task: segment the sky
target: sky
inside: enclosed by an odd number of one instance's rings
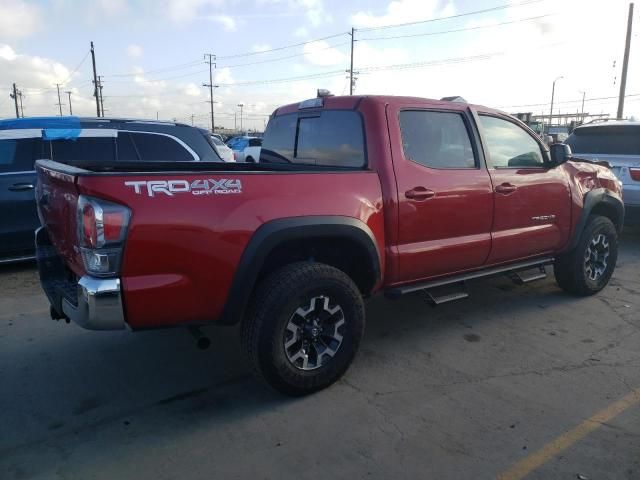
[[[23,93],[24,116],[59,114],[56,84],[60,84],[63,114],[69,114],[69,91],[74,115],[96,116],[89,45],[94,41],[98,75],[102,75],[105,116],[174,120],[210,128],[208,69],[203,54],[215,54],[214,91],[216,126],[239,127],[241,107],[243,128],[262,129],[272,111],[280,105],[315,97],[317,88],[326,88],[336,95],[349,94],[350,31],[354,27],[355,94],[407,95],[432,98],[459,95],[468,101],[513,112],[549,113],[552,85],[557,77],[554,113],[578,112],[585,91],[585,113],[616,113],[629,2],[625,0],[291,0],[57,0],[44,1],[0,0],[0,118],[15,117],[13,101],[9,96],[14,81]],[[640,118],[640,4],[636,4],[627,87],[625,115]]]

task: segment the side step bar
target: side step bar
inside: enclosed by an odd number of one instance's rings
[[[527,282],[547,277],[543,266],[553,264],[553,257],[547,257],[534,260],[485,269],[440,279],[392,288],[386,291],[385,294],[388,298],[398,298],[403,295],[410,293],[458,283],[463,283],[469,280],[505,274],[519,278],[522,283],[529,283]],[[540,268],[539,272],[529,276],[525,276],[517,273],[519,271],[524,271],[533,269]],[[464,291],[464,295],[458,298],[464,298],[468,295]],[[461,291],[458,295],[462,295]]]
[[[546,278],[547,274],[544,265],[540,265],[537,271],[527,273],[526,271],[512,272],[512,280],[517,284],[522,285],[538,280]]]
[[[466,298],[470,295],[465,291],[455,292],[447,294],[437,296],[433,291],[425,290],[425,293],[429,302],[434,305],[441,305],[441,304]]]

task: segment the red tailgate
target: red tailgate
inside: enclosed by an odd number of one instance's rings
[[[71,173],[63,173],[53,169],[54,162],[39,161],[37,165],[38,182],[36,190],[36,196],[39,218],[48,232],[51,241],[57,252],[76,275],[81,276],[85,273],[84,267],[78,246],[77,223],[77,206],[79,194],[76,184],[77,177]],[[73,172],[72,168],[65,166],[66,170]]]

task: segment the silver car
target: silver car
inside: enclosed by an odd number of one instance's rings
[[[609,121],[589,123],[576,128],[565,142],[571,147],[573,153],[577,156],[592,160],[596,159],[606,161],[612,166],[612,170],[623,185],[623,198],[625,206],[625,224],[640,224],[640,122],[635,122],[620,120]]]

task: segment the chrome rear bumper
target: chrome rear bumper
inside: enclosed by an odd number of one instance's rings
[[[78,282],[78,306],[75,305],[65,298],[62,299],[62,305],[63,313],[70,319],[84,328],[92,330],[110,330],[125,329],[125,324],[119,279],[101,279],[89,276],[83,276]]]
[[[36,252],[41,285],[49,300],[53,309],[59,316],[51,315],[55,318],[66,317],[83,327],[92,330],[115,330],[124,329],[126,325],[122,300],[121,283],[118,278],[98,278],[86,275],[78,279],[66,266],[52,245],[45,228],[39,228],[36,232]]]

